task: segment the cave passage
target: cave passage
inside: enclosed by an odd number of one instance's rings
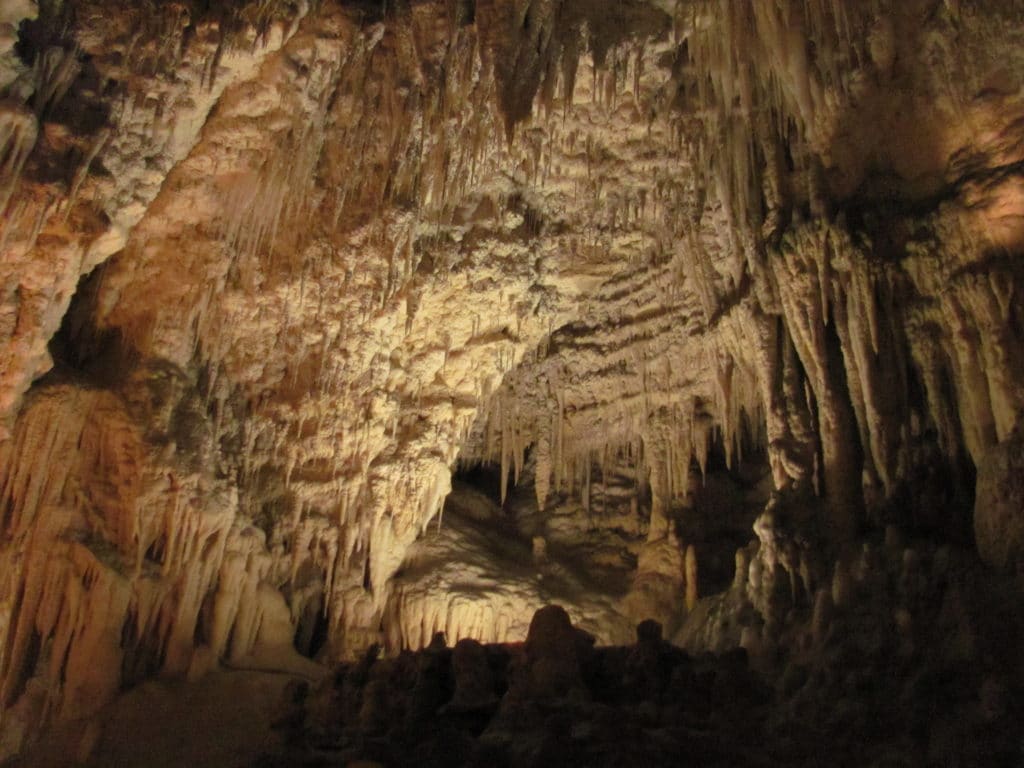
[[[3,0],[0,16],[0,764],[16,766],[387,766],[715,765],[1018,766],[1024,763],[1024,600],[1024,25],[1024,0],[792,0],[717,2],[713,0],[181,0]]]

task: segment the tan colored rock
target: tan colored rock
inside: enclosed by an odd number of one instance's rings
[[[687,611],[692,611],[695,607],[699,598],[698,565],[696,551],[693,545],[691,544],[686,547],[684,562],[685,578],[685,603]]]
[[[549,3],[478,2],[473,16],[439,0],[390,7],[379,19],[346,2],[162,4],[155,11],[124,0],[67,0],[65,14],[27,0],[0,10],[0,659],[0,726],[12,754],[42,721],[88,715],[117,691],[155,674],[186,675],[213,662],[304,665],[287,646],[325,620],[325,657],[353,658],[378,641],[394,649],[423,646],[436,630],[481,640],[519,638],[544,594],[529,578],[484,578],[448,597],[454,578],[437,557],[423,573],[409,567],[441,513],[456,463],[490,462],[501,472],[501,497],[529,477],[540,511],[579,509],[582,530],[621,529],[646,537],[625,612],[666,622],[696,595],[676,529],[706,474],[764,453],[777,491],[802,499],[822,541],[845,548],[891,504],[930,505],[918,482],[923,469],[961,496],[978,470],[975,534],[983,558],[1011,571],[1020,551],[1013,431],[1024,408],[1020,252],[1024,211],[1020,2],[920,3],[577,3],[564,15]],[[738,579],[762,609],[779,578],[797,605],[821,594],[814,541],[766,517],[756,529],[761,548]],[[574,619],[616,629],[616,610],[598,600]],[[610,488],[628,477],[635,512],[616,516]],[[832,602],[845,606],[856,580],[835,570]],[[34,18],[31,45],[17,45],[21,20]],[[875,563],[865,562],[860,586],[869,589]]]
[[[629,593],[623,600],[623,612],[638,623],[647,619],[653,619],[664,625],[673,626],[678,620],[680,609],[686,604],[680,598],[686,590],[685,551],[674,534],[657,541],[646,543],[640,553],[636,573]]]
[[[1008,440],[988,450],[979,464],[974,509],[974,532],[979,554],[988,563],[1001,571],[1015,573],[1024,565],[1024,438],[1016,431]]]

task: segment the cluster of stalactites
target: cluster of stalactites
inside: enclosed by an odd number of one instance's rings
[[[77,50],[52,45],[39,53],[31,67],[0,91],[0,219],[0,252],[5,247],[10,223],[20,218],[22,211],[9,210],[27,161],[36,145],[41,120],[46,112],[62,99],[79,73],[80,65]],[[28,241],[34,243],[42,224],[40,220]]]
[[[443,633],[450,644],[466,637],[489,643],[502,643],[520,641],[524,636],[533,605],[512,593],[482,594],[477,601],[466,595],[447,596],[443,586],[436,591],[424,589],[421,585],[398,585],[392,592],[384,618],[385,634],[385,647],[391,652],[425,649],[437,633]]]
[[[500,497],[504,504],[510,484],[518,485],[526,468],[529,450],[538,507],[544,509],[552,493],[578,497],[589,513],[594,481],[606,482],[613,467],[627,466],[641,492],[650,488],[657,504],[665,508],[676,502],[684,503],[690,490],[691,468],[706,475],[710,451],[718,444],[729,467],[742,460],[744,448],[764,446],[762,391],[742,359],[738,362],[723,346],[710,345],[703,362],[713,374],[713,390],[705,394],[682,387],[666,392],[651,392],[627,402],[616,400],[581,411],[572,399],[578,390],[551,385],[551,396],[539,402],[531,394],[518,398],[514,387],[506,383],[490,400],[485,416],[484,438],[479,456],[464,457],[471,461],[488,461],[500,467]]]
[[[815,142],[816,123],[847,95],[853,75],[868,56],[868,36],[864,34],[874,17],[866,2],[852,5],[835,0],[789,0],[773,3],[734,3],[723,0],[693,4],[686,47],[695,71],[696,91],[705,126],[701,151],[723,204],[732,208],[732,218],[740,227],[760,224],[760,177],[757,159],[760,139],[773,134],[777,139]],[[874,34],[876,57],[883,57],[881,34]],[[791,126],[798,132],[791,137]]]
[[[49,719],[87,716],[127,685],[154,673],[186,674],[195,662],[197,647],[205,646],[213,657],[241,664],[269,640],[278,644],[282,599],[277,589],[299,570],[280,552],[269,552],[263,532],[237,516],[237,497],[229,485],[186,470],[158,445],[150,444],[115,395],[58,386],[30,401],[13,437],[1,450],[0,503],[5,511],[0,598],[12,608],[0,627],[6,641],[0,663],[0,689],[8,730],[28,717],[27,733]],[[316,546],[297,547],[303,558]],[[297,599],[292,610],[303,612]]]

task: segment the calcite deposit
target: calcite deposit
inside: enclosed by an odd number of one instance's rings
[[[522,643],[537,609],[554,602],[598,644],[628,644],[634,625],[650,619],[690,651],[742,649],[780,692],[780,730],[839,690],[854,701],[860,683],[830,679],[827,665],[869,647],[874,672],[887,651],[899,652],[908,708],[954,658],[965,666],[950,695],[986,701],[977,721],[995,733],[1020,710],[1021,669],[977,607],[996,604],[1012,639],[1024,576],[1020,417],[1024,404],[1024,2],[1020,0],[400,0],[379,3],[342,0],[7,0],[0,13],[0,760],[62,732],[87,761],[108,704],[143,681],[271,670],[315,686],[331,664],[425,649],[440,632],[448,642]],[[627,688],[669,674],[672,688],[634,697],[659,702],[709,685],[646,628]],[[506,693],[476,668],[499,652],[461,644],[455,654],[455,708]],[[391,680],[362,680],[340,711],[366,733],[378,733]],[[915,713],[906,752],[942,762],[943,744]],[[920,654],[936,615],[957,637],[945,656]],[[558,682],[557,698],[601,686],[581,656],[579,680]],[[542,757],[571,724],[556,722],[525,764]],[[416,706],[429,716],[448,703],[426,685]],[[866,628],[852,647],[836,639],[846,625]],[[449,675],[426,651],[420,673]],[[777,759],[802,757],[779,739]]]

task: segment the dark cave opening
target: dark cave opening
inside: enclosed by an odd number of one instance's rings
[[[127,353],[121,330],[114,328],[97,330],[96,312],[105,273],[109,267],[109,262],[95,268],[81,277],[58,329],[49,342],[49,351],[54,363],[53,376],[68,375],[85,378],[98,386],[111,387],[121,381],[133,366],[132,356]]]
[[[735,553],[750,542],[755,519],[763,510],[771,494],[773,486],[766,448],[758,441],[745,439],[743,451],[734,451],[731,467],[727,462],[721,432],[717,431],[710,447],[704,476],[694,459],[691,468],[691,492],[688,506],[674,511],[675,527],[680,540],[696,547],[700,561],[700,594],[716,594],[729,587],[735,575]],[[748,420],[744,414],[745,427],[739,434],[753,435]]]
[[[297,624],[294,640],[294,645],[299,654],[314,660],[327,643],[329,628],[329,619],[324,610],[321,601],[312,601],[306,608]]]
[[[469,463],[458,463],[452,474],[452,483],[464,483],[489,498],[497,505],[501,507],[501,466],[497,463],[480,461]]]

